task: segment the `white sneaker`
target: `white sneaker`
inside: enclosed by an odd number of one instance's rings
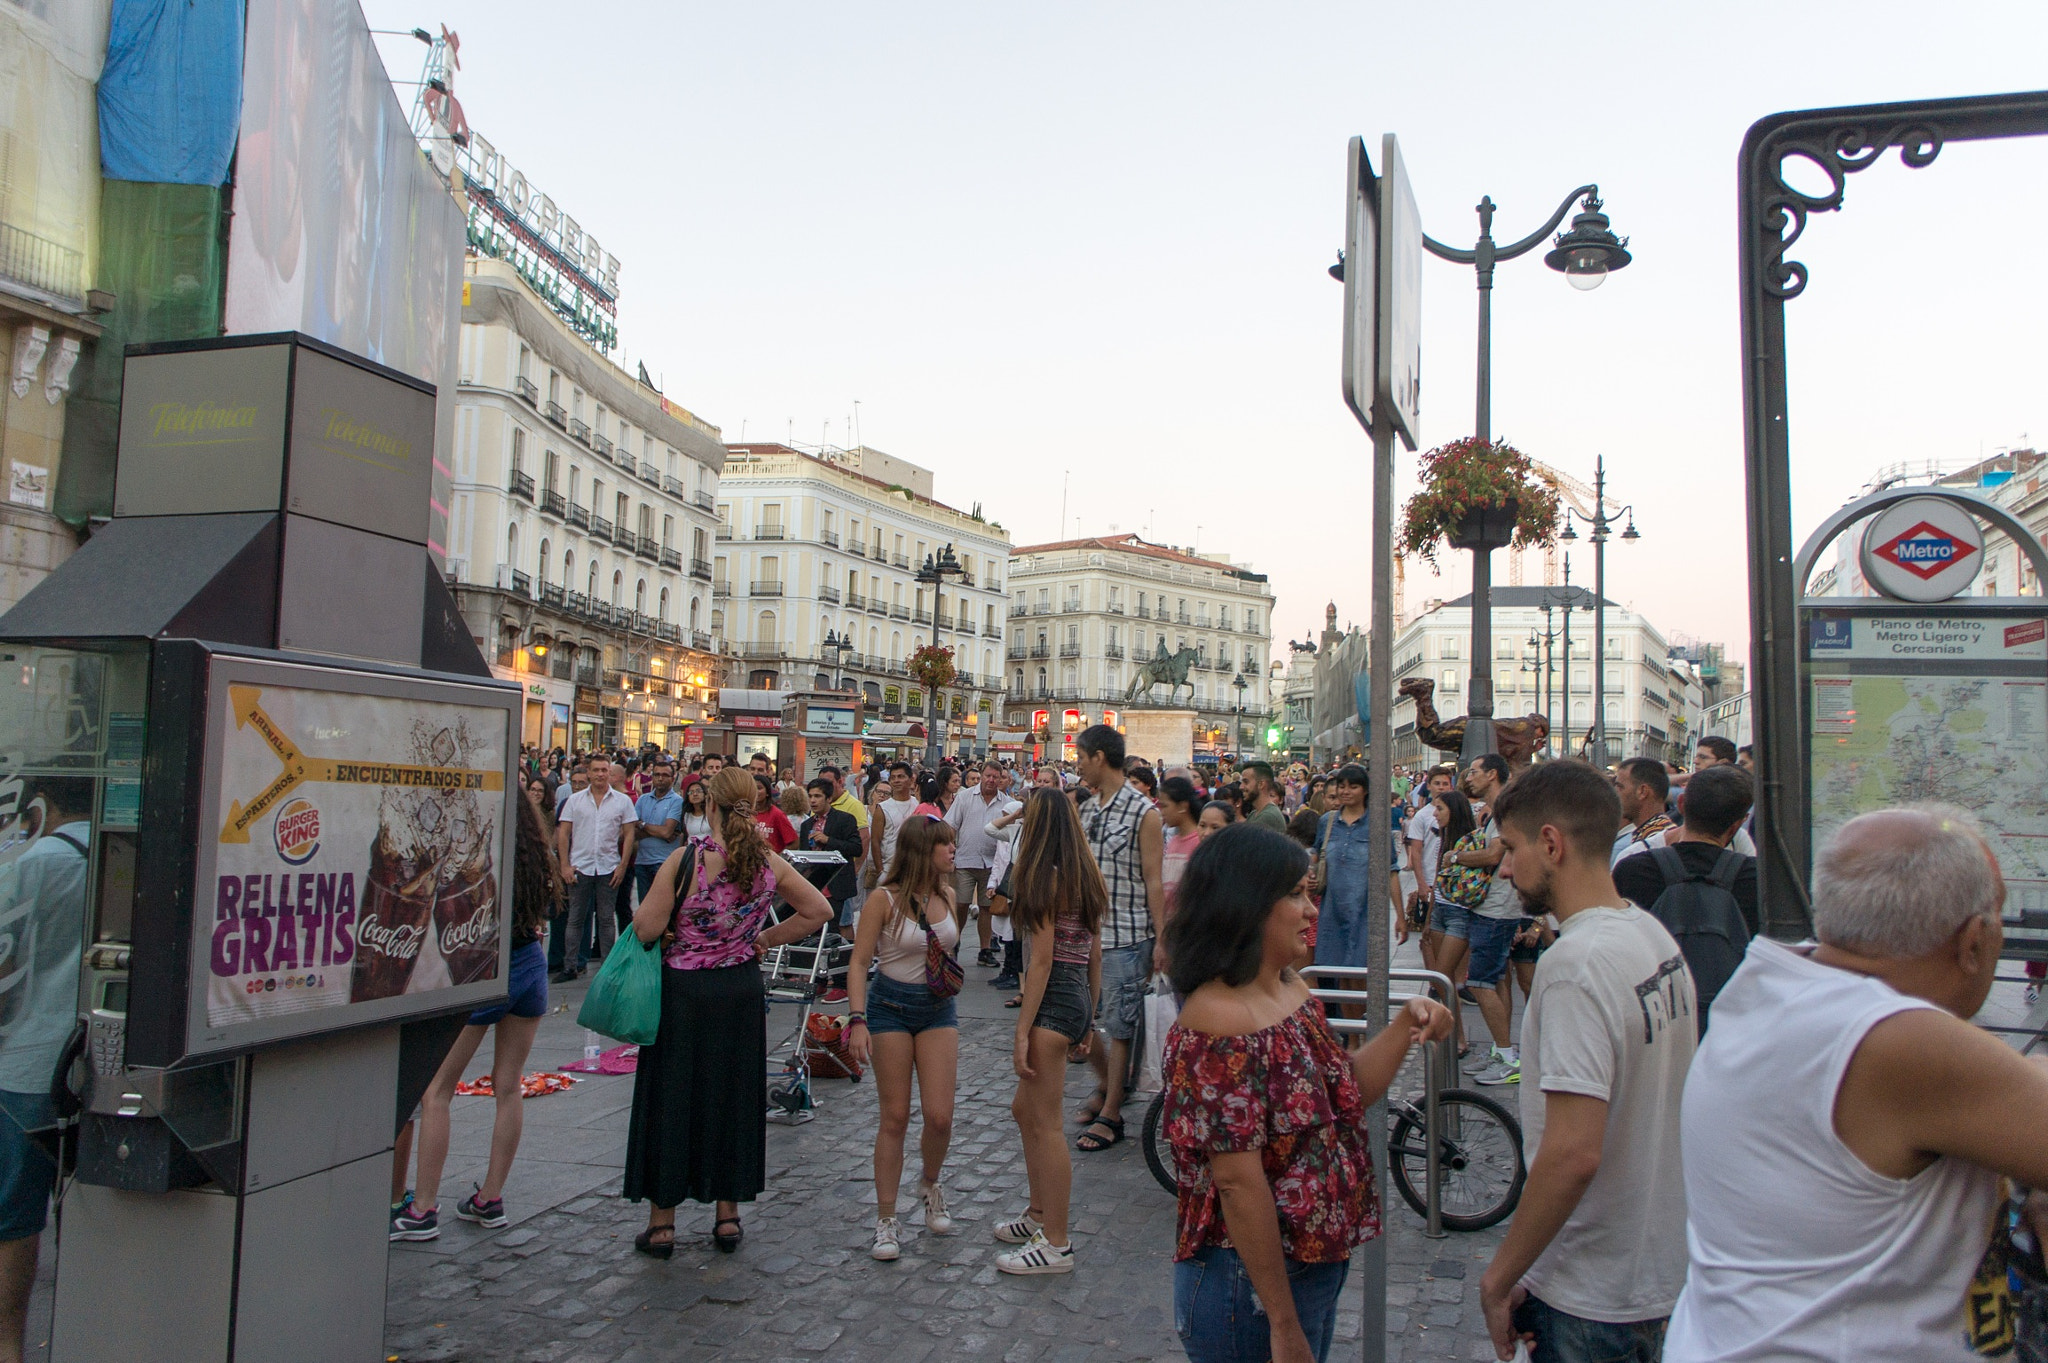
[[[898,1218],[892,1216],[879,1218],[876,1225],[871,1257],[879,1261],[894,1261],[900,1257],[900,1230]]]
[[[1498,1047],[1490,1047],[1487,1052],[1473,1057],[1465,1061],[1461,1067],[1463,1074],[1474,1075],[1483,1072],[1497,1064],[1501,1058],[1501,1053]]]
[[[1518,1085],[1520,1081],[1520,1058],[1511,1059],[1501,1055],[1492,1065],[1474,1077],[1474,1083],[1484,1086]]]
[[[923,1185],[922,1195],[925,1211],[925,1228],[930,1234],[949,1235],[954,1231],[953,1221],[946,1209],[942,1190],[936,1182]]]
[[[1015,1220],[994,1226],[994,1237],[1001,1242],[1011,1244],[1027,1244],[1041,1229],[1041,1223],[1031,1218],[1027,1212]]]
[[[1073,1272],[1075,1259],[1071,1245],[1054,1247],[1046,1238],[1041,1229],[1035,1231],[1027,1242],[1016,1250],[997,1255],[993,1261],[1000,1272],[1016,1275],[1065,1274]]]

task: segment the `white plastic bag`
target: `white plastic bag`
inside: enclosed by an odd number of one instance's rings
[[[1153,978],[1151,989],[1145,999],[1144,1025],[1145,1045],[1139,1087],[1143,1091],[1157,1091],[1163,1087],[1163,1055],[1167,1032],[1175,1022],[1178,1010],[1167,976],[1157,973]]]

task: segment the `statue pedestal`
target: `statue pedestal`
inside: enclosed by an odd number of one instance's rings
[[[1193,764],[1193,734],[1197,713],[1191,709],[1128,709],[1120,715],[1126,741],[1127,763],[1141,759],[1147,765],[1159,764],[1156,768],[1162,776],[1169,767]]]

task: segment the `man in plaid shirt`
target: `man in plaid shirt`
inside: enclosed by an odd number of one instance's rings
[[[1076,739],[1080,780],[1087,790],[1078,807],[1082,825],[1108,891],[1108,911],[1102,926],[1101,998],[1095,1023],[1109,1044],[1091,1047],[1090,1059],[1098,1078],[1098,1093],[1080,1115],[1089,1124],[1075,1144],[1082,1152],[1108,1149],[1125,1136],[1121,1108],[1132,1048],[1150,975],[1167,967],[1162,938],[1164,918],[1162,817],[1137,785],[1125,780],[1125,737],[1112,727],[1098,724],[1081,732]]]

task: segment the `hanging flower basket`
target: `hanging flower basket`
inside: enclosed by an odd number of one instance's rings
[[[1559,491],[1537,471],[1530,458],[1506,443],[1467,438],[1431,449],[1421,456],[1422,487],[1404,504],[1395,552],[1403,556],[1418,555],[1440,571],[1435,555],[1438,548],[1546,547],[1555,540],[1560,512]]]
[[[907,669],[911,677],[935,692],[952,684],[957,675],[952,648],[928,644],[914,650],[907,661]]]

